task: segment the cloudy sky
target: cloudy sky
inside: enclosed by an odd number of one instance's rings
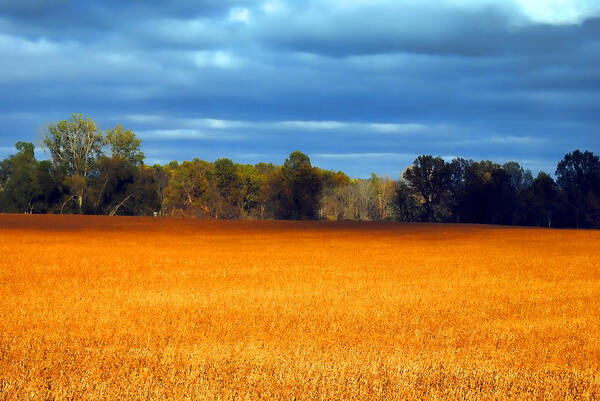
[[[142,137],[148,163],[199,158],[211,161],[224,156],[245,164],[261,161],[280,163],[296,148],[308,154],[317,166],[344,171],[357,178],[374,172],[395,178],[419,154],[519,162],[536,172],[541,169],[552,172],[564,154],[578,148],[600,153],[600,0],[279,0],[253,1],[219,0],[114,0],[89,2],[69,0],[0,0],[0,158],[12,153],[16,140],[39,141],[49,123],[80,113],[93,118],[104,130],[119,122]]]

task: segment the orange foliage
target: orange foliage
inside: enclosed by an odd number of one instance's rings
[[[191,399],[229,400],[238,399],[333,399],[338,400],[397,399],[500,400],[531,399],[600,399],[600,232],[449,225],[225,221],[65,216],[20,216],[0,215],[0,399]]]

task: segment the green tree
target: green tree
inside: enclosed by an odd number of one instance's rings
[[[157,210],[159,215],[163,215],[165,207],[165,199],[166,201],[165,193],[169,183],[170,178],[172,174],[172,170],[169,165],[165,166],[161,166],[160,164],[155,164],[152,168],[151,173],[152,171],[153,179],[156,184],[155,190],[156,190],[157,201],[158,203]]]
[[[292,197],[291,190],[282,173],[282,167],[280,166],[268,172],[265,178],[265,182],[261,189],[261,218],[290,219],[292,218],[292,206],[291,201]]]
[[[215,188],[212,195],[216,198],[214,208],[215,217],[230,218],[235,218],[240,216],[240,209],[242,182],[237,170],[237,167],[230,159],[222,158],[215,161],[213,167],[213,172],[212,176]]]
[[[406,182],[402,180],[399,180],[396,186],[393,200],[393,204],[396,221],[409,222],[417,220],[419,212],[417,203],[414,197],[413,192]]]
[[[149,214],[148,210],[151,206],[156,210],[160,208],[156,205],[158,193],[151,195],[149,191],[153,181],[156,186],[160,184],[154,178],[152,172],[147,170],[143,164],[144,156],[140,149],[141,141],[132,131],[123,129],[119,124],[113,129],[106,132],[105,143],[110,149],[110,156],[102,155],[96,161],[96,172],[90,179],[89,197],[93,206],[93,212],[111,215],[120,214],[134,215],[141,214]],[[152,200],[140,204],[140,199]],[[135,210],[135,205],[139,206],[140,210]]]
[[[256,167],[251,165],[237,165],[237,170],[241,181],[239,201],[238,205],[241,216],[248,216],[253,215],[259,218],[260,214],[261,194],[261,189],[265,180],[265,176],[261,175]]]
[[[548,229],[553,225],[552,220],[557,208],[558,196],[559,198],[558,188],[554,180],[547,173],[540,171],[532,183],[531,192],[531,198],[529,202],[532,209],[533,219],[532,223],[539,226],[547,225]]]
[[[178,211],[184,215],[200,216],[210,214],[210,209],[207,205],[209,198],[209,183],[208,176],[212,166],[207,162],[196,159],[192,161],[185,161],[176,167],[173,171],[169,181],[169,184],[165,190],[165,208],[167,213],[173,214]]]
[[[488,160],[484,160],[477,162],[469,162],[464,165],[463,180],[459,194],[458,205],[460,213],[460,221],[466,223],[491,223],[493,211],[491,206],[494,201],[494,172],[501,168],[499,165]]]
[[[599,157],[588,151],[582,152],[576,149],[574,152],[566,154],[562,160],[558,163],[556,171],[557,181],[560,188],[566,193],[571,204],[574,215],[574,223],[577,228],[582,225],[589,226],[596,226],[594,220],[594,216],[599,213],[596,209],[597,205],[596,199],[600,196],[600,161]],[[591,216],[591,220],[586,217]]]
[[[23,142],[17,142],[15,146],[18,152],[0,163],[0,203],[2,206],[2,210],[9,212],[28,213],[33,213],[37,204],[43,197],[43,193],[38,178],[38,162],[35,157],[34,148],[34,144]]]
[[[403,176],[410,188],[421,197],[423,204],[425,219],[430,222],[436,220],[440,217],[439,208],[444,195],[448,188],[449,178],[449,170],[445,162],[442,158],[429,155],[421,155],[416,158],[412,166],[407,169]]]
[[[115,128],[107,130],[105,138],[105,142],[109,147],[111,156],[116,157],[129,162],[135,165],[139,165],[143,164],[145,156],[141,149],[142,140],[135,135],[130,129],[124,130],[120,124],[116,124]]]
[[[40,191],[40,195],[34,205],[34,212],[38,213],[59,212],[65,195],[68,190],[62,182],[64,177],[58,173],[52,164],[49,160],[37,161],[36,175],[38,184]]]
[[[273,202],[279,190],[277,183],[282,181],[280,167],[276,167],[273,163],[268,163],[260,162],[254,166],[257,173],[260,178],[260,187],[258,197],[258,217],[263,220],[267,217],[275,217]]]
[[[98,157],[102,155],[103,139],[102,133],[98,128],[94,121],[79,114],[73,114],[70,120],[63,120],[48,127],[48,131],[43,140],[43,144],[50,154],[55,168],[63,173],[66,177],[66,184],[71,190],[71,199],[76,199],[79,212],[83,213],[83,205],[88,186],[88,181],[95,168]]]
[[[104,212],[109,215],[150,215],[160,209],[160,200],[157,189],[158,183],[153,169],[145,166],[134,167],[130,165],[121,165],[118,169],[119,175],[115,175],[116,179],[113,179],[113,188],[106,192],[111,195],[107,203],[106,201]]]
[[[287,188],[285,194],[288,197],[287,202],[289,209],[286,217],[293,219],[316,219],[318,215],[322,185],[320,174],[317,169],[312,167],[309,157],[300,151],[293,151],[285,161],[281,171],[282,177]]]
[[[448,175],[448,196],[444,199],[451,215],[449,220],[458,223],[469,219],[465,218],[469,213],[464,197],[466,190],[467,172],[473,167],[474,161],[461,158],[454,158],[448,165],[449,170]]]

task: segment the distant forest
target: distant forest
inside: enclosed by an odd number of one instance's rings
[[[369,179],[352,178],[340,171],[336,172],[312,166],[308,156],[299,151],[292,152],[281,166],[270,163],[238,164],[224,158],[212,162],[196,160],[149,166],[145,164],[140,137],[118,125],[102,134],[94,121],[75,113],[70,119],[50,125],[41,145],[51,158],[36,161],[33,143],[17,142],[16,153],[0,162],[0,212],[17,213],[66,213],[120,215],[179,216],[230,219],[259,219],[338,220],[475,223],[555,227],[600,228],[600,160],[593,152],[576,150],[565,155],[556,167],[555,178],[542,171],[535,177],[516,162],[498,164],[488,160],[476,161],[457,158],[449,162],[439,157],[420,155],[404,172],[398,181],[373,174]]]

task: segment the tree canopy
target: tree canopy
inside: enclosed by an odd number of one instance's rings
[[[50,160],[37,160],[33,143],[19,142],[15,143],[16,152],[0,162],[0,211],[24,213],[80,213],[118,215],[175,215],[212,218],[374,220],[481,223],[492,224],[600,228],[600,159],[590,151],[576,150],[565,155],[556,167],[555,178],[542,170],[534,179],[530,171],[515,162],[499,164],[489,160],[476,161],[458,158],[448,161],[432,155],[419,155],[397,180],[372,174],[369,178],[351,178],[342,172],[313,167],[309,155],[295,150],[279,166],[269,163],[239,164],[225,157],[212,162],[196,159],[146,167],[141,138],[119,124],[103,133],[94,121],[79,114],[73,114],[70,119],[51,124],[43,140],[43,146]]]
[[[83,212],[83,203],[87,188],[90,174],[95,167],[97,159],[102,153],[103,137],[95,122],[89,118],[85,118],[80,114],[73,114],[69,120],[63,120],[48,127],[48,131],[43,140],[43,144],[51,155],[54,166],[65,174],[67,186],[71,189],[72,195],[77,201],[79,212]]]

